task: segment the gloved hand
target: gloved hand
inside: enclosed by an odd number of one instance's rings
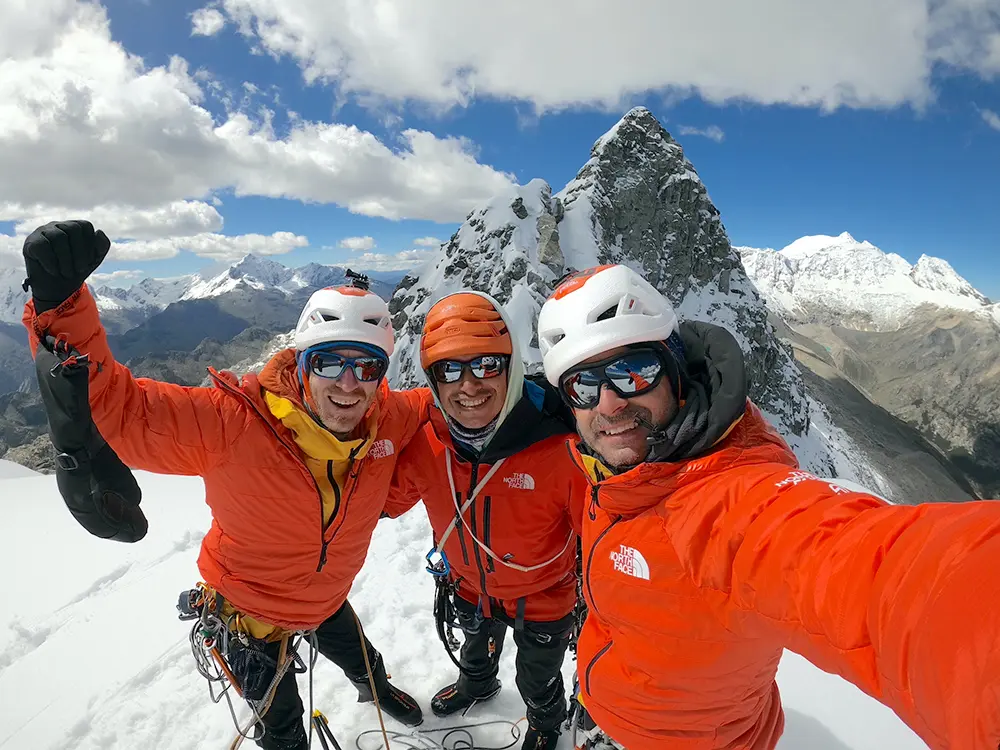
[[[73,220],[61,222],[51,222],[35,229],[26,239],[23,248],[27,278],[25,282],[25,291],[30,286],[37,314],[57,307],[76,292],[104,259],[110,248],[111,242],[103,231],[95,231],[91,222],[84,220]]]

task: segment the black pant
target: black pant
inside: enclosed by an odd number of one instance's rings
[[[354,612],[350,604],[345,602],[341,609],[321,624],[315,631],[318,651],[342,669],[347,677],[359,685],[359,692],[370,694],[367,671]],[[272,702],[262,721],[266,731],[258,745],[265,750],[307,750],[308,738],[303,725],[304,708],[299,692],[295,674],[288,670],[277,686]],[[365,637],[369,660],[375,675],[377,688],[383,687],[378,683],[386,681],[379,654]],[[277,658],[279,644],[275,643],[268,646],[272,658]],[[309,649],[302,649],[302,654],[306,662]]]
[[[543,731],[554,730],[565,720],[567,713],[565,690],[561,669],[570,638],[573,621],[572,613],[557,621],[515,623],[498,607],[493,607],[493,618],[484,618],[478,607],[457,596],[454,601],[457,617],[465,637],[459,660],[463,668],[455,687],[461,692],[474,697],[484,697],[491,691],[497,676],[507,628],[512,627],[517,652],[515,657],[516,685],[527,707],[527,718],[531,727]],[[491,636],[493,641],[492,656],[490,652]]]

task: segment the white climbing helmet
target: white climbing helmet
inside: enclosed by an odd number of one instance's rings
[[[294,342],[296,350],[301,351],[317,344],[337,341],[358,342],[377,347],[390,357],[394,347],[394,331],[386,302],[373,292],[361,288],[348,286],[323,288],[313,293],[304,307],[295,329]]]
[[[543,305],[538,318],[538,339],[546,377],[552,385],[558,387],[560,378],[569,369],[592,357],[620,346],[642,342],[665,341],[673,334],[679,332],[678,319],[669,301],[637,272],[624,265],[604,265],[582,271],[563,282]]]

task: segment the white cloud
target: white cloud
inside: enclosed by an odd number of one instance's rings
[[[0,267],[9,267],[19,265],[23,266],[23,258],[22,251],[24,240],[24,236],[13,236],[0,234]]]
[[[40,205],[24,206],[13,204],[0,204],[0,221],[16,221],[15,232],[27,235],[37,227],[50,221],[84,218],[92,222],[96,228],[104,230],[113,239],[154,239],[168,237],[183,237],[221,230],[224,221],[214,206],[198,201],[175,201],[152,209],[143,209],[119,205],[105,205],[82,209],[75,209]]]
[[[339,92],[400,102],[410,99],[441,107],[467,104],[474,97],[528,101],[540,111],[586,105],[621,108],[632,94],[661,90],[677,97],[698,94],[712,102],[741,100],[825,107],[923,105],[932,98],[931,73],[939,61],[987,77],[1000,71],[1000,22],[994,0],[854,0],[821,3],[798,0],[718,0],[709,4],[678,0],[621,0],[613,7],[597,0],[520,0],[459,4],[452,0],[382,0],[376,3],[335,0],[221,0],[221,7],[256,48],[297,61],[307,82],[334,82]]]
[[[678,130],[679,135],[686,136],[700,136],[708,138],[718,143],[722,142],[725,136],[724,132],[719,126],[711,125],[705,128],[700,128],[689,126],[680,126]]]
[[[351,259],[351,268],[362,269],[378,271],[386,271],[409,270],[420,267],[436,255],[435,251],[414,249],[402,251],[394,254],[386,254],[367,252],[355,259]]]
[[[65,0],[23,0],[5,5],[0,32],[0,174],[18,178],[0,180],[0,204],[34,207],[73,207],[79,210],[119,206],[158,211],[179,201],[209,201],[216,190],[232,189],[236,196],[252,195],[336,204],[369,216],[459,221],[477,204],[508,187],[513,179],[477,162],[471,142],[411,129],[402,131],[397,142],[384,143],[371,133],[343,124],[294,119],[287,133],[279,137],[272,127],[270,114],[254,107],[255,117],[235,110],[217,123],[203,104],[212,76],[190,74],[186,61],[174,56],[166,66],[150,68],[112,39],[105,8],[92,2]]]
[[[287,232],[276,232],[270,235],[251,234],[230,236],[212,233],[201,234],[190,237],[178,237],[123,243],[113,242],[108,258],[119,261],[142,261],[174,257],[183,249],[199,256],[222,261],[235,261],[249,253],[260,255],[277,255],[287,253],[296,248],[308,246],[307,237]]]
[[[97,286],[106,285],[117,287],[126,287],[148,276],[140,270],[118,270],[108,273],[92,273],[88,281]]]
[[[225,26],[225,16],[215,8],[209,7],[205,7],[197,10],[191,14],[192,26],[192,36],[213,36],[220,32]]]
[[[361,237],[348,237],[340,240],[339,247],[355,251],[367,251],[373,249],[376,244],[374,238],[370,236],[365,236]]]
[[[997,113],[991,110],[986,109],[981,111],[982,118],[990,127],[996,130],[1000,130],[1000,114]]]
[[[429,237],[424,237],[413,240],[414,245],[422,247],[438,247],[443,243],[438,238],[427,236]]]

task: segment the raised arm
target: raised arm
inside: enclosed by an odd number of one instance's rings
[[[127,368],[113,359],[95,301],[83,281],[102,261],[110,244],[101,232],[95,233],[88,222],[63,222],[43,226],[27,237],[24,252],[33,298],[26,305],[22,321],[27,329],[33,358],[44,334],[65,339],[90,359],[90,401],[94,424],[126,465],[158,473],[203,475],[224,451],[246,422],[248,411],[238,400],[216,388],[194,388],[134,377]]]

